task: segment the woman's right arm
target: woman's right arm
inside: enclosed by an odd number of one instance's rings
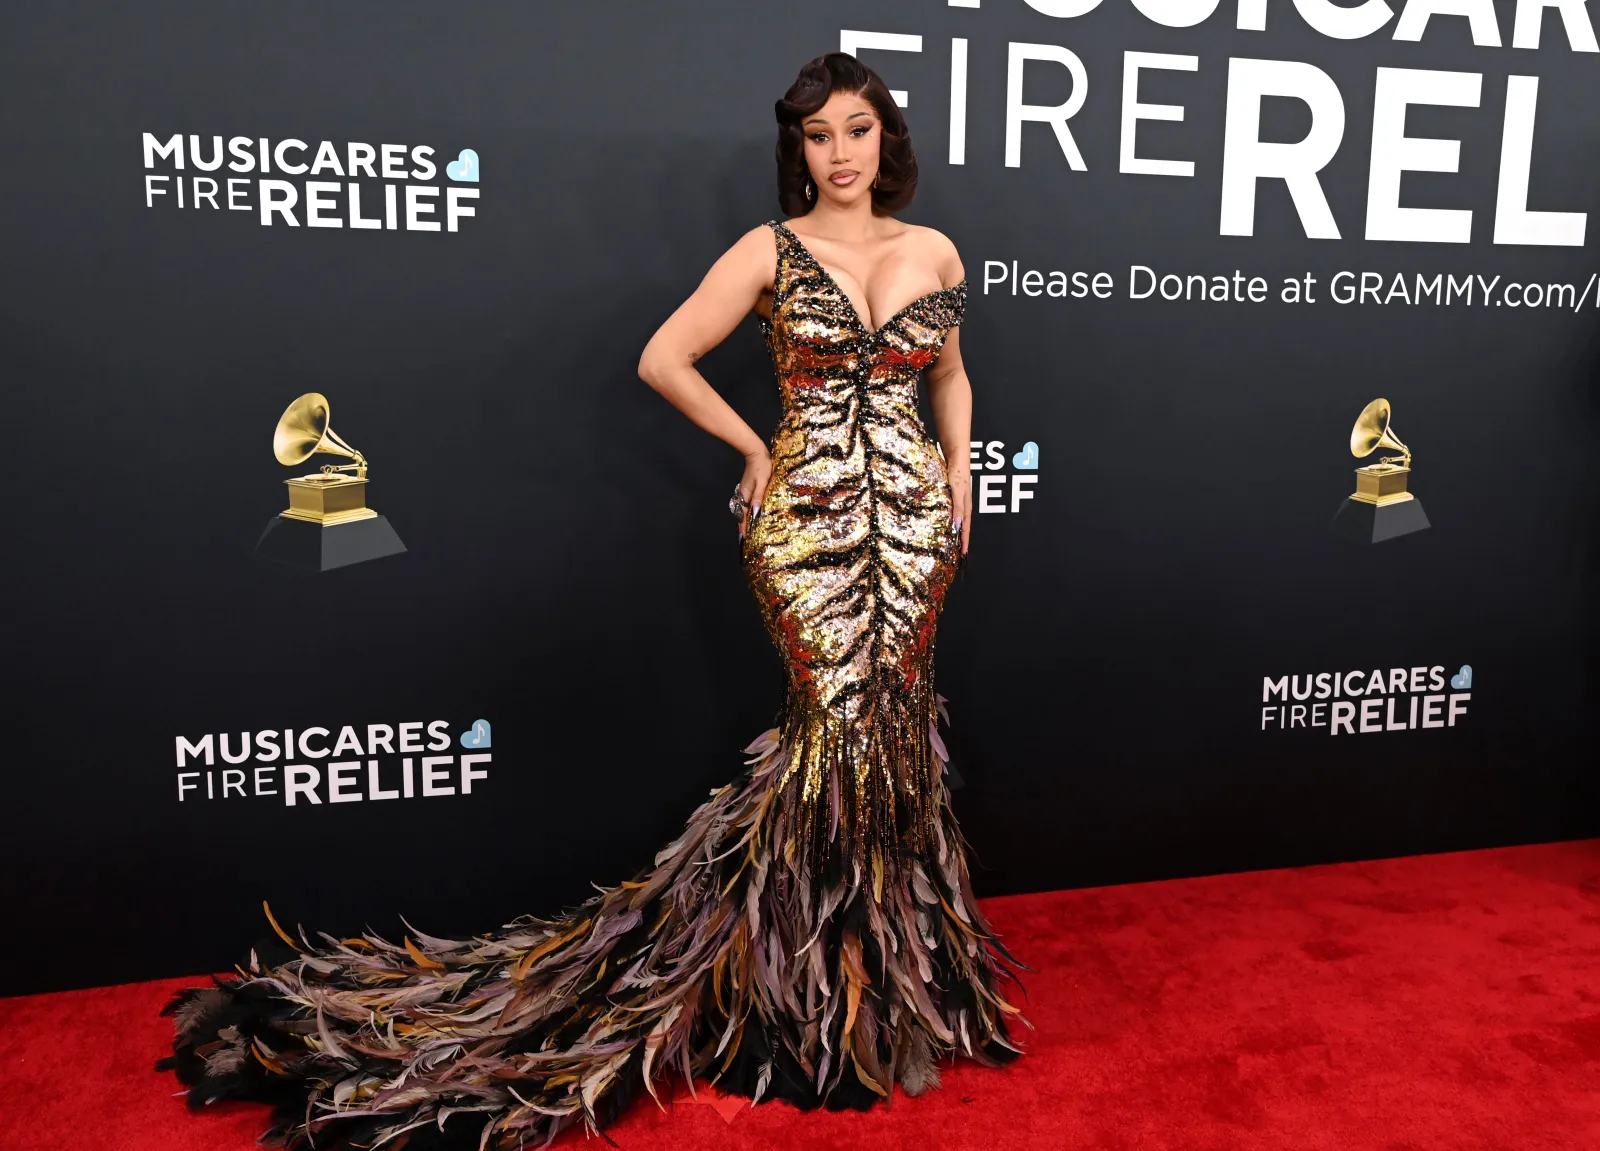
[[[723,341],[754,307],[764,289],[771,290],[776,259],[775,242],[771,229],[762,224],[746,233],[714,263],[694,292],[674,311],[649,340],[638,363],[638,376],[700,427],[727,443],[745,457],[745,473],[739,488],[752,509],[740,526],[741,538],[759,507],[772,468],[765,442],[709,384],[694,365],[704,355]]]

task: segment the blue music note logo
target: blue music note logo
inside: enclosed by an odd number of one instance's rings
[[[459,153],[458,159],[449,163],[446,168],[446,173],[449,179],[456,181],[475,182],[479,181],[479,157],[474,149],[462,149]]]
[[[470,730],[461,734],[460,743],[464,748],[479,749],[487,749],[491,747],[491,726],[487,720],[479,719],[474,721]]]

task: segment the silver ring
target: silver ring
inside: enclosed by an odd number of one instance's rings
[[[737,484],[729,501],[728,506],[730,512],[735,519],[743,520],[750,506],[748,500],[743,496],[741,488]]]

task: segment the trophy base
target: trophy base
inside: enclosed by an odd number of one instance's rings
[[[255,554],[263,559],[310,571],[326,571],[402,553],[407,549],[385,517],[374,512],[363,518],[323,526],[305,519],[276,516],[269,522],[256,545]]]
[[[1432,527],[1419,500],[1410,494],[1405,499],[1392,502],[1374,503],[1352,497],[1345,500],[1333,520],[1332,529],[1336,535],[1356,543],[1373,544]]]
[[[1382,506],[1408,501],[1413,498],[1406,488],[1410,471],[1409,467],[1386,464],[1378,464],[1355,469],[1357,491],[1349,498],[1356,501]]]
[[[336,474],[316,474],[285,480],[291,506],[280,514],[285,518],[303,520],[323,527],[372,518],[377,514],[365,505],[367,478]]]

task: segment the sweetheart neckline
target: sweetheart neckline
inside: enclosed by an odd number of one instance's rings
[[[964,278],[956,285],[934,289],[923,294],[899,309],[877,328],[868,328],[851,297],[846,293],[827,269],[806,245],[802,239],[782,222],[774,220],[772,224],[788,235],[805,258],[825,280],[827,284],[844,302],[856,327],[869,339],[873,339],[918,305],[931,298],[945,293],[958,291],[968,281]]]

